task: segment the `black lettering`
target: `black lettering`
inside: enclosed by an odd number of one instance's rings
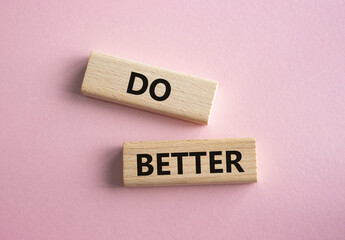
[[[184,152],[180,153],[171,153],[172,158],[173,157],[177,157],[177,164],[178,170],[178,174],[183,174],[183,158],[184,156],[188,156],[188,153],[187,152]]]
[[[133,72],[131,72],[131,74],[127,90],[127,94],[128,93],[136,95],[140,95],[144,93],[147,89],[148,85],[148,79],[143,75],[139,73]],[[134,82],[136,77],[141,79],[143,83],[141,89],[137,90],[133,90]]]
[[[169,162],[163,162],[162,159],[164,157],[169,157],[169,153],[157,153],[157,175],[170,175],[170,171],[163,171],[162,168],[164,166],[169,166]]]
[[[137,154],[137,172],[138,176],[144,176],[152,174],[153,170],[153,167],[150,163],[152,162],[152,156],[148,154]],[[145,172],[143,172],[143,166],[147,167],[149,169]],[[148,160],[144,163],[143,163],[142,159],[145,158]]]
[[[222,152],[220,151],[212,151],[208,154],[210,154],[210,173],[222,173],[223,171],[223,169],[215,169],[215,165],[217,164],[221,164],[222,162],[222,160],[215,160],[214,156],[218,155],[222,155]]]
[[[235,165],[235,166],[239,172],[245,172],[239,163],[239,162],[242,158],[242,154],[240,152],[236,151],[226,151],[227,170],[227,172],[231,173],[232,170],[231,167],[232,164]],[[235,155],[236,157],[236,159],[235,160],[231,160],[231,155]]]
[[[193,156],[195,157],[196,173],[196,174],[200,174],[201,172],[201,156],[205,156],[207,155],[206,152],[191,152],[190,151],[189,156]]]
[[[166,100],[169,96],[171,91],[171,87],[168,81],[164,79],[157,79],[153,81],[150,87],[150,94],[153,99],[158,101],[162,101]],[[160,83],[164,84],[166,89],[165,88],[165,93],[160,97],[155,94],[155,89],[157,84],[158,84]]]

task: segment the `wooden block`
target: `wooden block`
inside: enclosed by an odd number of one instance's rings
[[[126,187],[156,186],[165,185],[186,185],[209,184],[244,183],[257,182],[256,149],[256,141],[252,138],[245,138],[243,139],[195,140],[144,142],[128,142],[123,144],[123,180]]]
[[[135,62],[94,52],[91,53],[81,89],[84,95],[104,100],[129,106],[161,114],[201,124],[206,124],[208,123],[211,110],[217,86],[217,82],[199,78]]]

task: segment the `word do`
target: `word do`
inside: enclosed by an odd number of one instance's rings
[[[162,101],[166,100],[169,96],[171,92],[171,86],[167,80],[163,79],[156,79],[151,83],[149,91],[152,98],[157,101]],[[136,95],[140,95],[144,93],[147,90],[148,86],[148,79],[142,74],[134,72],[131,72],[131,73],[127,90],[127,93]],[[155,92],[155,90],[156,86],[161,83],[165,85],[165,93],[161,96],[157,96]],[[134,83],[134,81],[139,78],[142,80],[142,86],[139,90],[135,90],[133,89]]]

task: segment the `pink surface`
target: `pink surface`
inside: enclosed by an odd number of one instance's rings
[[[0,239],[338,239],[345,239],[345,167],[344,163],[345,151],[345,5],[344,1],[155,1],[23,1],[1,0],[0,12]],[[258,184],[130,189],[122,188],[122,141],[233,138],[237,137],[255,137],[257,141]],[[218,81],[219,86],[209,126],[202,126],[82,96],[79,91],[89,54],[93,50]]]

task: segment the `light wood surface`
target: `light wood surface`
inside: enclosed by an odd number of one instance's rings
[[[104,100],[129,106],[173,117],[201,124],[206,124],[208,123],[217,87],[217,82],[199,78],[131,61],[94,52],[92,52],[89,59],[81,90],[84,95]],[[146,77],[148,83],[146,91],[138,95],[133,94],[132,91],[138,91],[143,88],[145,84],[138,74],[142,76]],[[131,76],[134,76],[133,86],[129,86]],[[167,81],[171,88],[170,94],[167,90]],[[157,79],[162,79],[166,81],[164,83],[160,80],[152,84]],[[161,100],[155,100],[152,96],[156,96]]]
[[[231,139],[197,140],[167,141],[147,142],[127,142],[123,144],[123,177],[124,185],[128,187],[157,186],[164,185],[186,185],[209,184],[244,183],[257,182],[256,149],[256,141],[252,138],[244,138],[242,139]],[[199,164],[197,158],[201,159]]]

